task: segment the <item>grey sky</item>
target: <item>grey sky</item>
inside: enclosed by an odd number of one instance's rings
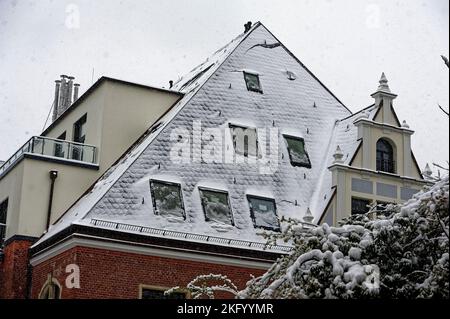
[[[52,102],[54,81],[61,74],[73,75],[80,84],[82,93],[92,84],[92,68],[95,72],[94,80],[103,75],[156,86],[166,86],[170,78],[175,80],[198,64],[241,32],[246,21],[261,21],[323,82],[354,112],[374,102],[370,96],[376,88],[382,70],[386,73],[392,91],[400,96],[394,101],[399,118],[406,121],[417,132],[413,136],[413,148],[422,168],[426,162],[446,163],[449,152],[449,121],[437,107],[437,103],[449,108],[449,74],[438,55],[449,53],[449,0],[370,0],[310,0],[277,1],[255,0],[249,1],[227,0],[177,0],[141,1],[121,0],[72,0],[0,0],[0,159],[5,160],[32,135],[40,134]]]

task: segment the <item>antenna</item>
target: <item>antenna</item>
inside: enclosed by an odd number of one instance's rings
[[[91,85],[92,85],[94,80],[94,66],[92,69]]]
[[[51,106],[45,122],[42,130],[43,132],[46,127],[46,125],[47,123],[53,108],[54,108],[55,102],[54,100]]]

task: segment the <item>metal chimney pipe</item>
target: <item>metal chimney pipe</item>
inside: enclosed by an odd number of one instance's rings
[[[67,103],[66,108],[67,108],[72,104],[73,88],[73,83],[74,78],[73,76],[69,76],[68,79],[69,79],[68,83],[67,98]]]
[[[55,90],[53,110],[52,118],[52,122],[56,120],[58,116],[59,101],[59,97],[60,91],[61,82],[60,80],[56,80],[55,83]]]
[[[60,101],[58,111],[58,116],[64,111],[66,104],[67,98],[66,100],[67,90],[67,84],[66,80],[67,76],[65,75],[61,75],[60,97]]]
[[[74,86],[73,102],[74,102],[78,99],[79,91],[80,84],[76,83],[75,82]]]

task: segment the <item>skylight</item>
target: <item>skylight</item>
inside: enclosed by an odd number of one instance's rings
[[[311,168],[311,163],[307,151],[306,153],[305,144],[303,138],[296,137],[284,135],[285,140],[287,145],[290,161],[293,166],[299,166],[304,167]]]
[[[256,157],[259,155],[258,150],[258,145],[257,130],[254,128],[247,128],[231,124],[229,125],[231,132],[234,149],[236,154],[241,155],[247,157],[251,156]]]
[[[248,90],[251,91],[262,93],[263,93],[259,79],[259,75],[255,74],[244,72],[244,77],[246,84]]]
[[[280,226],[278,218],[276,212],[276,207],[274,199],[259,197],[255,196],[247,195],[247,197],[249,204],[251,215],[255,228],[261,228],[269,230],[280,231]]]
[[[152,180],[150,182],[150,186],[154,210],[155,214],[163,216],[174,217],[185,219],[185,214],[180,184],[158,181]]]
[[[210,221],[225,224],[234,225],[233,219],[230,207],[228,195],[226,191],[215,190],[200,188],[200,193],[202,205],[205,216],[206,221]]]

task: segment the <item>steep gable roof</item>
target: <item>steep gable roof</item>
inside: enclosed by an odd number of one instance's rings
[[[229,238],[238,238],[257,241],[262,241],[253,227],[247,205],[242,195],[256,190],[276,197],[278,208],[284,216],[300,218],[310,204],[311,196],[323,173],[321,162],[329,150],[326,144],[338,118],[344,117],[350,113],[292,54],[261,24],[257,22],[250,31],[237,37],[228,45],[216,52],[210,59],[176,82],[173,89],[184,91],[185,96],[159,121],[149,130],[147,135],[97,182],[90,192],[83,197],[39,240],[38,245],[50,237],[73,224],[91,225],[92,218],[193,233],[214,234]],[[277,172],[271,175],[265,175],[248,169],[247,165],[234,165],[218,164],[202,165],[194,163],[186,165],[173,165],[168,159],[170,135],[170,129],[192,125],[192,119],[200,119],[209,127],[220,127],[236,119],[249,119],[259,127],[280,127],[281,133],[294,131],[305,140],[313,165],[312,170],[291,167],[282,145],[279,159],[281,163]],[[187,212],[187,220],[183,223],[174,223],[154,214],[149,195],[149,182],[151,178],[178,181],[182,184]],[[205,182],[217,183],[219,181],[225,183],[229,191],[237,227],[222,227],[205,223],[198,197],[197,186]],[[247,92],[243,79],[242,70],[257,69],[266,94],[255,94]],[[288,71],[295,74],[296,80],[292,81],[286,75]]]

